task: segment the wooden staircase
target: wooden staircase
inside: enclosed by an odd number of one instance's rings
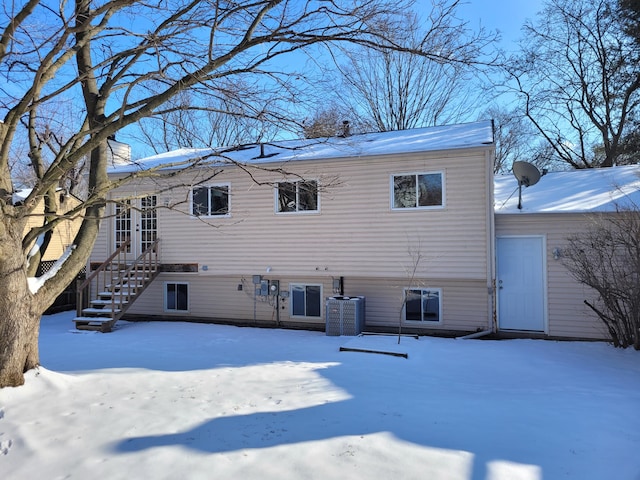
[[[103,263],[84,280],[77,290],[77,315],[74,320],[77,329],[99,331],[104,333],[111,332],[116,323],[139,296],[156,277],[159,273],[158,254],[158,247],[159,239],[157,239],[131,263],[127,258],[130,241],[124,243]]]

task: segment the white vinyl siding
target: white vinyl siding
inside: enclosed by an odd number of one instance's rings
[[[157,195],[159,205],[176,205],[175,209],[160,209],[158,219],[163,263],[194,263],[213,266],[218,275],[255,274],[270,265],[274,271],[290,275],[338,275],[406,278],[407,267],[412,261],[408,250],[418,250],[422,259],[419,269],[427,269],[433,278],[487,280],[490,261],[488,254],[491,204],[485,179],[487,171],[484,148],[473,152],[409,156],[401,162],[415,171],[436,171],[436,167],[446,163],[446,207],[398,215],[389,209],[389,179],[400,159],[378,158],[300,162],[300,176],[308,177],[321,170],[328,176],[335,175],[340,180],[322,187],[322,215],[274,215],[272,174],[268,172],[253,172],[253,180],[247,173],[230,169],[221,174],[233,185],[233,218],[219,217],[207,222],[188,222],[189,205],[184,205],[185,191],[175,190]],[[185,174],[185,178],[176,177],[176,182],[188,183],[191,179]],[[294,169],[297,165],[292,164],[282,168]]]
[[[569,273],[563,264],[562,257],[555,259],[553,252],[556,248],[561,252],[570,234],[583,230],[588,224],[587,216],[580,214],[497,214],[496,219],[496,236],[525,235],[546,235],[546,250],[543,261],[546,262],[547,280],[546,290],[547,298],[548,334],[553,337],[586,338],[602,339],[607,337],[604,327],[584,303],[585,299],[595,299],[595,292],[577,282]]]
[[[159,281],[189,281],[189,317],[226,319],[274,324],[278,316],[268,302],[254,301],[252,275],[263,274],[270,268],[267,278],[280,280],[281,290],[288,291],[290,283],[323,286],[323,294],[331,292],[333,278],[345,277],[345,295],[366,296],[366,323],[376,327],[397,326],[402,314],[403,289],[409,282],[409,274],[418,258],[414,285],[432,285],[442,289],[442,323],[428,322],[418,328],[469,332],[488,328],[490,307],[490,243],[493,206],[490,199],[491,149],[486,148],[404,155],[294,162],[276,167],[287,169],[305,179],[318,179],[322,214],[274,214],[274,187],[281,178],[265,170],[252,171],[253,178],[238,169],[228,168],[218,178],[233,187],[233,218],[222,216],[202,222],[190,221],[191,212],[185,188],[158,193],[158,205],[176,205],[158,210],[161,261],[165,264],[189,263],[198,265],[198,272],[189,274],[162,274],[127,311],[136,314],[155,312],[162,316],[163,288]],[[446,201],[443,207],[431,209],[407,209],[403,215],[390,208],[390,177],[405,172],[439,172],[446,181]],[[280,301],[280,321],[324,326],[324,317],[291,317],[291,298]],[[174,181],[188,185],[197,182],[197,173],[186,172]],[[146,184],[128,187],[143,190]],[[238,283],[244,285],[242,292],[237,290]],[[324,296],[320,305],[324,312]]]
[[[320,318],[322,314],[322,285],[317,284],[313,285],[297,284],[291,284],[289,294],[291,309],[291,317],[316,318]]]
[[[292,315],[290,285],[322,285],[321,309],[324,314],[324,292],[332,292],[332,277],[327,275],[321,278],[306,277],[302,278],[279,277],[281,290],[289,293],[289,297],[281,297],[277,303],[272,297],[254,298],[251,275],[239,279],[236,275],[226,276],[216,275],[209,270],[206,274],[189,274],[163,273],[141,296],[126,313],[146,317],[150,315],[163,316],[164,281],[170,281],[174,283],[189,282],[190,312],[179,312],[183,318],[190,318],[219,320],[248,324],[276,326],[276,320],[282,324],[294,324],[314,326],[320,329],[325,327],[325,317],[305,317]],[[490,322],[487,305],[489,298],[485,281],[461,281],[431,280],[420,278],[415,280],[419,284],[437,284],[442,293],[441,300],[441,322],[403,322],[404,328],[428,331],[453,331],[470,332],[487,329]],[[396,331],[403,311],[404,287],[398,286],[397,279],[389,278],[383,279],[345,277],[345,295],[350,296],[360,295],[366,297],[365,322],[367,328],[384,328]],[[244,287],[240,291],[237,287],[239,283]],[[279,314],[275,311],[279,305]]]

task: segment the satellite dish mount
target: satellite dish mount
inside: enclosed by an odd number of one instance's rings
[[[519,196],[518,209],[522,209],[522,186],[528,187],[536,184],[540,179],[541,175],[538,169],[533,165],[527,162],[521,161],[517,161],[513,163],[513,168],[512,168],[514,175],[518,181]]]

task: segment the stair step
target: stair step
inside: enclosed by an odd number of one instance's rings
[[[98,297],[107,297],[109,300],[112,296],[115,297],[128,297],[129,295],[120,291],[111,292],[109,291],[106,291],[98,293]]]
[[[145,282],[151,279],[150,278],[149,276],[138,275],[140,276],[126,276],[121,278],[119,277],[112,277],[112,282],[115,284],[121,284],[129,282]],[[122,280],[119,283],[118,280]]]
[[[120,285],[130,283],[138,283],[138,284],[146,282],[150,280],[150,277],[129,277],[119,278],[115,277],[110,280],[112,280],[110,285]]]
[[[103,317],[80,316],[79,316],[74,318],[73,321],[77,323],[79,323],[101,324],[105,322],[109,322],[110,320],[109,318]]]
[[[76,329],[81,330],[99,331],[105,333],[110,332],[112,327],[110,319],[106,319],[102,322],[99,318],[93,317],[77,317],[73,320],[76,325]]]
[[[126,300],[116,299],[113,303],[111,299],[96,299],[89,302],[93,305],[101,305],[106,306],[124,304],[128,303]]]
[[[120,309],[115,308],[117,309],[105,308],[94,308],[90,307],[88,308],[84,308],[81,312],[88,314],[98,314],[96,315],[105,314],[110,314],[111,312],[115,313],[119,313]]]
[[[145,285],[142,283],[130,283],[132,284],[126,283],[122,283],[124,284],[106,285],[105,288],[109,289],[114,288],[116,294],[117,293],[118,293],[122,290],[126,290],[130,289],[132,290],[138,288],[140,288]]]

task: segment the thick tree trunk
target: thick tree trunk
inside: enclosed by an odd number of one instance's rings
[[[68,284],[76,277],[78,272],[87,261],[98,233],[99,224],[104,208],[103,204],[89,208],[75,241],[76,247],[72,255],[64,264],[54,277],[41,286],[36,295],[30,291],[27,279],[27,262],[22,247],[22,234],[24,223],[0,216],[0,387],[23,385],[25,372],[39,365],[38,343],[40,319],[43,313]]]
[[[6,288],[4,281],[0,287],[0,386],[18,386],[24,383],[24,373],[29,370],[39,365],[38,343],[39,333],[40,313],[35,313],[31,311],[29,302],[20,288]],[[10,299],[13,295],[15,300]],[[8,292],[10,296],[6,296]]]
[[[0,235],[0,273],[0,387],[22,385],[24,381],[24,372],[35,367],[39,364],[38,344],[40,317],[42,313],[28,287],[26,269],[22,252],[21,237],[12,234],[6,224],[0,230],[5,235]]]

